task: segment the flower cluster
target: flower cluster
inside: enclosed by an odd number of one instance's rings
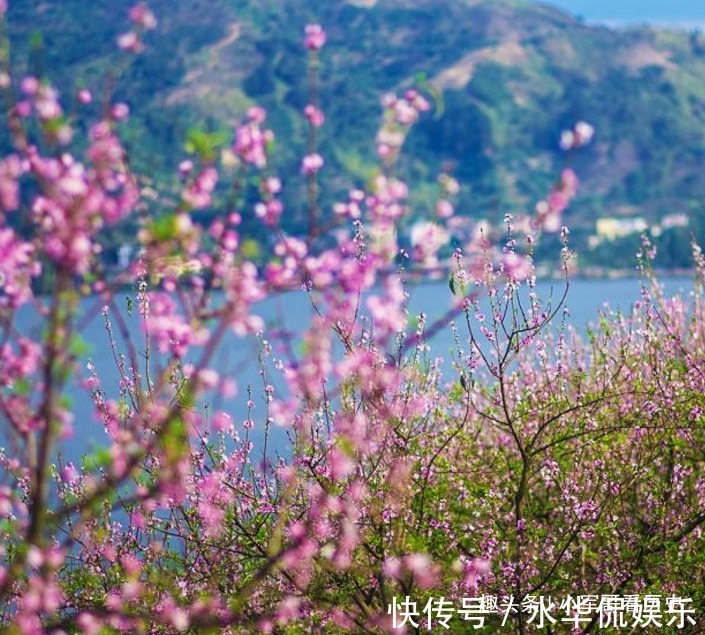
[[[267,226],[272,227],[277,226],[283,211],[283,202],[276,197],[281,191],[281,180],[276,177],[268,177],[263,180],[260,188],[262,193],[263,200],[259,202],[255,205],[255,213]]]
[[[145,3],[140,3],[130,8],[129,13],[129,19],[133,23],[134,28],[120,35],[117,41],[119,48],[130,53],[141,53],[144,49],[144,44],[142,40],[143,32],[155,29],[157,25],[157,20],[154,14]]]
[[[305,27],[305,34],[304,43],[307,49],[314,51],[318,51],[323,48],[327,38],[326,33],[320,24],[310,24]]]
[[[248,110],[246,122],[236,128],[233,149],[235,155],[247,164],[251,164],[259,168],[264,168],[267,164],[267,147],[274,139],[273,131],[266,129],[262,129],[261,124],[266,120],[266,111],[260,107],[254,107]]]
[[[190,208],[197,209],[201,209],[209,207],[212,201],[212,195],[218,180],[218,173],[216,169],[211,166],[205,166],[199,173],[187,186],[182,192],[182,199]]]
[[[560,140],[560,146],[562,150],[570,150],[582,147],[590,143],[594,135],[595,131],[592,125],[584,121],[578,121],[571,130],[564,130],[561,135]]]
[[[26,78],[11,118],[16,151],[0,160],[0,413],[9,450],[0,450],[0,626],[11,632],[301,632],[395,632],[386,608],[393,596],[444,596],[450,601],[503,588],[522,599],[545,587],[562,594],[654,592],[657,579],[668,593],[696,591],[705,569],[701,531],[705,481],[702,477],[705,339],[698,316],[705,315],[702,285],[689,301],[666,301],[649,289],[631,316],[611,315],[586,343],[569,331],[546,328],[557,309],[538,300],[531,260],[516,235],[554,230],[578,186],[574,172],[566,170],[533,219],[506,217],[503,229],[476,222],[466,248],[453,251],[448,310],[436,321],[412,311],[406,279],[411,272],[441,270],[459,214],[454,208],[460,185],[444,168],[425,221],[409,221],[414,196],[393,165],[409,132],[430,103],[416,90],[388,97],[377,141],[380,169],[326,215],[317,201],[317,176],[324,162],[314,143],[323,115],[313,94],[305,111],[310,141],[297,179],[309,188],[309,235],[291,236],[282,222],[284,180],[275,174],[265,110],[252,106],[223,154],[209,150],[179,164],[177,197],[151,197],[139,219],[136,261],[116,278],[101,267],[102,230],[127,220],[147,195],[127,168],[120,132],[128,107],[107,103],[103,120],[90,127],[84,143],[52,133],[67,125],[57,92],[35,78]],[[105,445],[78,461],[59,452],[74,420],[65,396],[78,385],[91,407],[75,424],[102,433]],[[140,50],[142,33],[157,25],[152,12],[142,3],[128,13],[134,27],[121,48]],[[80,336],[97,314],[105,340],[94,361],[86,357]],[[319,25],[307,26],[303,43],[315,68],[327,36]],[[267,324],[260,314],[281,295],[284,316],[304,322],[296,333],[284,323]],[[455,347],[446,361],[431,354],[434,334],[448,327]],[[256,244],[247,232],[251,216],[266,226],[266,240]],[[256,384],[236,381],[236,367],[256,364]],[[583,145],[593,132],[577,124],[569,147]],[[24,323],[32,299],[43,328],[33,330]],[[310,303],[310,312],[290,309],[293,289]],[[507,629],[525,633],[520,613],[508,617]],[[10,219],[32,226],[26,238],[10,225]],[[112,381],[103,375],[106,357],[116,366]],[[44,293],[32,296],[32,283],[40,274]],[[76,288],[96,292],[83,302]]]
[[[394,161],[404,143],[407,134],[411,126],[418,121],[420,113],[430,110],[430,104],[425,97],[415,90],[408,90],[402,97],[392,94],[387,95],[381,100],[385,110],[382,125],[377,134],[377,153],[384,161]]]
[[[536,215],[535,224],[544,231],[554,233],[559,231],[562,225],[562,215],[570,203],[577,193],[578,179],[574,171],[569,168],[565,168],[562,172],[559,179],[552,189],[547,199],[540,201],[536,207]]]
[[[41,183],[43,192],[32,203],[32,215],[43,241],[42,247],[45,254],[57,264],[74,273],[85,274],[89,271],[95,254],[100,248],[98,243],[94,241],[94,236],[104,225],[113,225],[131,213],[138,200],[137,188],[124,163],[123,150],[110,122],[104,121],[92,127],[90,136],[91,144],[86,153],[90,163],[90,168],[77,161],[67,152],[59,158],[43,157],[35,146],[27,146],[26,153],[30,173]]]
[[[35,250],[32,244],[22,240],[11,228],[5,227],[0,230],[0,306],[6,306],[12,308],[16,308],[25,303],[32,297],[31,284],[31,279],[39,275],[42,266],[35,260]]]

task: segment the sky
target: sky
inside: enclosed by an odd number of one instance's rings
[[[544,4],[551,4],[583,17],[590,22],[603,22],[611,24],[649,23],[677,26],[687,28],[705,28],[705,0],[540,0]]]

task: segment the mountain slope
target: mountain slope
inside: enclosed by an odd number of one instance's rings
[[[305,147],[305,127],[300,112],[308,100],[305,55],[301,43],[303,27],[309,20],[323,23],[330,37],[322,54],[320,102],[328,118],[321,139],[328,163],[321,179],[334,194],[362,180],[374,163],[372,142],[379,119],[381,94],[413,85],[420,75],[443,96],[435,112],[413,131],[401,170],[415,186],[416,215],[429,213],[428,187],[443,163],[450,163],[464,187],[459,213],[481,218],[530,207],[546,191],[561,162],[556,141],[559,130],[583,118],[596,126],[595,144],[573,159],[584,182],[580,197],[567,219],[577,231],[578,247],[594,229],[595,217],[641,215],[653,222],[672,211],[689,213],[692,226],[700,233],[705,195],[705,37],[699,34],[644,28],[615,31],[586,24],[562,11],[517,0],[385,0],[373,1],[215,0],[156,0],[150,4],[161,21],[157,32],[148,35],[146,52],[136,58],[115,83],[115,94],[131,103],[134,116],[130,139],[138,167],[151,173],[167,172],[183,157],[183,139],[191,125],[228,130],[251,103],[262,103],[270,113],[270,124],[278,135],[279,167],[289,181],[288,223],[295,227],[304,217],[297,163]],[[59,84],[82,81],[99,92],[115,63],[115,38],[121,30],[128,2],[99,0],[88,5],[80,0],[12,2],[9,17],[17,67],[49,74]],[[31,51],[32,31],[44,33],[44,47]]]

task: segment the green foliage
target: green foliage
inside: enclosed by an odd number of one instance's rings
[[[190,153],[197,155],[199,159],[207,163],[215,160],[218,155],[218,151],[224,146],[228,139],[228,135],[223,132],[207,132],[203,130],[194,128],[189,131],[185,145],[185,150]]]

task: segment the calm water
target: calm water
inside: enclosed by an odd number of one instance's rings
[[[248,390],[250,386],[254,407],[249,411],[255,423],[254,441],[260,440],[264,412],[262,400],[258,395],[262,392],[263,381],[257,361],[260,345],[256,338],[240,339],[229,333],[218,349],[213,366],[221,373],[235,378],[239,389],[235,397],[226,398],[213,395],[209,410],[225,409],[239,424],[248,417]],[[597,317],[598,310],[606,306],[627,312],[640,295],[640,282],[636,279],[615,280],[574,280],[570,282],[565,303],[569,311],[569,322],[581,330]],[[101,424],[93,419],[93,407],[85,391],[74,382],[69,390],[74,415],[74,436],[63,444],[62,452],[65,458],[76,461],[85,453],[106,443],[106,437]],[[257,312],[270,325],[291,335],[293,350],[298,353],[296,337],[306,329],[311,317],[311,303],[304,293],[290,293],[257,305]],[[82,330],[82,336],[89,346],[89,352],[83,364],[90,358],[97,370],[108,398],[116,399],[119,393],[119,378],[104,323],[99,311],[95,311],[95,315]],[[409,286],[411,314],[426,313],[428,325],[446,313],[452,306],[452,297],[446,280]],[[455,344],[446,328],[430,341],[432,356],[447,356]],[[538,284],[538,295],[544,302],[553,297],[554,307],[565,291],[564,283],[544,281]],[[688,293],[692,286],[691,278],[667,278],[662,281],[668,294]],[[128,326],[138,348],[144,341],[137,314],[134,310]],[[23,327],[30,331],[41,327],[36,315],[22,315]],[[118,349],[125,348],[115,323],[112,319]],[[285,446],[285,433],[279,429],[275,444]],[[273,372],[266,380],[278,387],[282,384]],[[85,307],[95,306],[95,300],[85,300]],[[486,301],[481,301],[480,310],[487,311]],[[198,352],[191,361],[198,361]]]

